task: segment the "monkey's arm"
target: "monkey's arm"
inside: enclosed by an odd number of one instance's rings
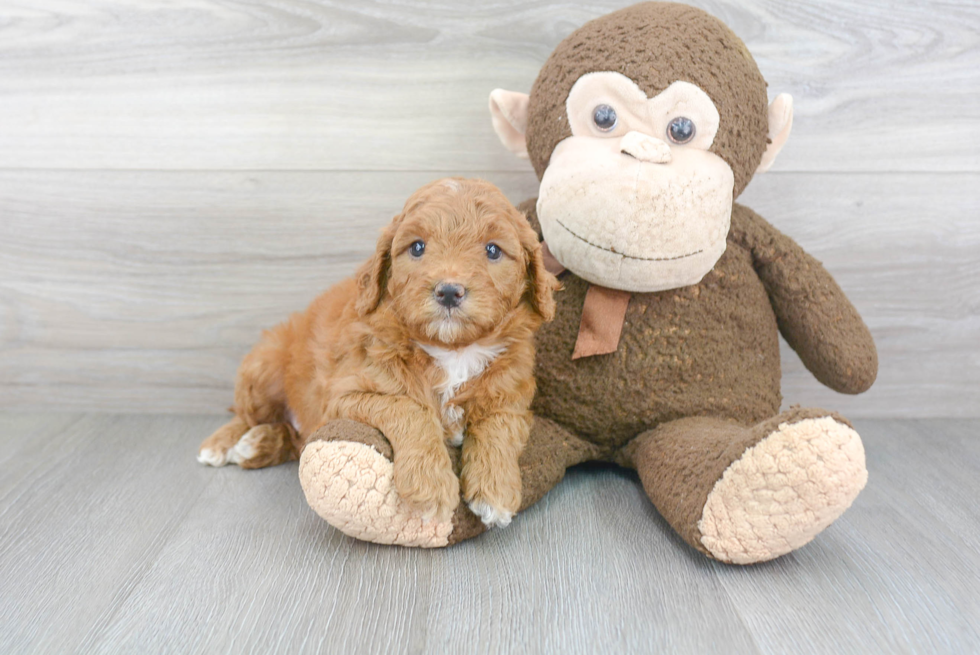
[[[751,251],[755,269],[767,290],[781,333],[806,366],[821,383],[841,393],[856,394],[867,390],[875,380],[878,367],[877,352],[868,328],[836,282],[820,263],[791,239],[778,231],[760,216],[746,207],[735,204],[732,216],[732,226],[729,238]]]

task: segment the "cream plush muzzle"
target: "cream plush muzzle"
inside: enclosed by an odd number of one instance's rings
[[[644,161],[622,151],[638,149],[638,140],[650,140],[644,150],[658,153],[657,139],[631,131],[621,138],[572,137],[558,144],[541,182],[537,213],[545,239],[553,255],[567,268],[590,283],[631,292],[653,292],[696,284],[710,271],[724,252],[730,226],[734,178],[731,168],[719,157],[707,151],[674,147],[667,163]]]

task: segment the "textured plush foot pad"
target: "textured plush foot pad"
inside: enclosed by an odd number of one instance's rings
[[[746,451],[744,455],[728,467],[709,495],[698,526],[702,536],[701,542],[718,560],[740,564],[747,564],[773,559],[807,543],[845,511],[863,488],[867,480],[864,449],[859,436],[853,429],[828,416],[781,425],[770,435]]]
[[[361,443],[345,441],[316,441],[307,445],[301,457],[299,471],[301,484],[309,504],[323,519],[346,534],[361,540],[377,543],[421,547],[445,547],[453,528],[452,521],[425,521],[399,497],[393,486],[393,463],[370,446]]]

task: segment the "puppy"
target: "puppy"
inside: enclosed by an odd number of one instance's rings
[[[413,194],[379,239],[375,254],[349,279],[321,294],[308,309],[267,332],[240,365],[235,390],[234,419],[202,443],[198,461],[218,467],[232,461],[244,468],[259,468],[297,459],[307,439],[328,421],[345,417],[379,428],[393,446],[394,482],[399,495],[428,519],[448,520],[459,502],[460,488],[471,510],[490,526],[506,526],[521,504],[521,479],[518,460],[529,434],[532,417],[529,408],[535,391],[533,335],[542,322],[552,319],[557,279],[545,269],[539,240],[523,215],[491,183],[451,177],[431,183]],[[457,480],[446,444],[462,445],[462,472]]]

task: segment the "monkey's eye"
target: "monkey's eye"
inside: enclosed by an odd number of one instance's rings
[[[694,123],[689,118],[683,117],[675,117],[669,124],[667,128],[667,135],[671,142],[682,144],[689,142],[694,137],[696,130]]]
[[[493,243],[489,243],[486,247],[486,251],[488,259],[494,261],[499,260],[502,255],[502,251],[497,245]]]
[[[611,106],[604,104],[596,106],[593,112],[593,122],[599,130],[606,132],[610,131],[617,126],[618,118],[616,112]]]
[[[425,244],[423,240],[418,240],[409,245],[409,252],[412,257],[419,258],[422,256],[425,250]]]

